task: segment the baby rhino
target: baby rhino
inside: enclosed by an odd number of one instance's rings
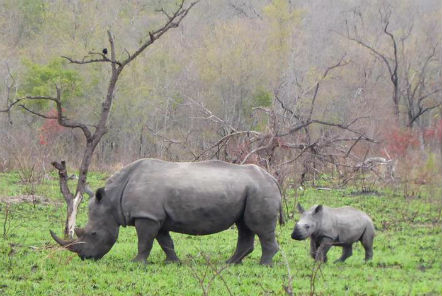
[[[296,224],[291,237],[296,240],[303,240],[309,237],[311,238],[310,247],[310,254],[315,260],[327,262],[327,253],[332,246],[339,246],[343,247],[342,256],[334,262],[344,261],[352,255],[352,244],[360,240],[365,250],[365,261],[372,259],[373,251],[374,226],[372,221],[368,215],[363,212],[351,207],[332,208],[320,205],[316,205],[305,211],[299,203],[298,209],[302,216]]]

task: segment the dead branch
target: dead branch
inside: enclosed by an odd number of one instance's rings
[[[316,84],[314,91],[314,92],[311,103],[309,114],[307,118],[307,121],[311,119],[313,113],[314,107],[318,93],[320,86],[321,81],[323,81],[327,76],[329,72],[336,68],[344,66],[348,64],[348,62],[343,62],[344,59],[346,55],[345,53],[336,64],[329,67],[325,70],[321,78]]]
[[[57,97],[41,96],[27,96],[16,100],[10,104],[6,109],[0,110],[0,112],[10,112],[11,109],[17,105],[18,106],[34,115],[47,119],[56,119],[61,126],[69,128],[80,128],[88,141],[92,140],[92,135],[89,129],[86,124],[85,124],[68,119],[63,115],[63,109],[61,101],[61,90],[56,86]],[[18,103],[25,101],[33,101],[35,100],[42,100],[51,101],[56,104],[57,113],[57,117],[48,116],[32,110],[24,105]]]
[[[268,149],[273,145],[274,136],[271,136],[267,144],[263,146],[258,147],[249,152],[244,158],[241,162],[240,164],[242,164],[246,163],[246,162],[250,156],[260,151]]]
[[[187,100],[191,102],[193,104],[198,106],[206,115],[206,117],[194,117],[192,118],[199,119],[210,120],[216,123],[221,124],[225,127],[229,129],[229,132],[237,132],[237,131],[233,126],[229,124],[224,120],[215,115],[212,111],[205,107],[203,103],[195,100],[187,96]]]
[[[165,14],[168,20],[162,27],[152,32],[149,32],[149,39],[142,44],[135,52],[123,61],[121,63],[121,67],[123,67],[129,63],[133,60],[149,46],[156,40],[158,39],[170,29],[178,27],[184,18],[188,13],[199,1],[199,0],[192,2],[186,9],[184,6],[185,1],[181,0],[181,1],[178,7],[172,15],[168,15],[163,9],[159,10]]]
[[[195,157],[194,161],[198,160],[206,153],[216,147],[217,147],[232,137],[240,135],[247,134],[248,136],[251,134],[253,134],[257,136],[261,135],[261,133],[254,131],[238,131],[229,134],[223,137],[214,144],[208,148],[203,151]]]
[[[67,183],[70,177],[68,175],[66,167],[66,163],[65,161],[61,161],[60,163],[54,161],[54,162],[50,163],[58,170],[59,178],[59,180],[60,190],[65,199],[67,203],[69,202],[69,198],[72,199],[73,197],[72,193],[71,193]]]

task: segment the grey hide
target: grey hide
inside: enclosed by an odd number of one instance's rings
[[[320,205],[316,205],[305,211],[298,203],[298,210],[303,214],[295,226],[291,237],[296,240],[303,240],[310,237],[310,254],[315,260],[327,262],[327,253],[331,246],[339,246],[343,247],[342,256],[334,262],[344,261],[352,255],[352,244],[360,240],[365,250],[365,261],[372,259],[373,253],[373,241],[375,233],[373,222],[367,214],[359,210],[349,207],[332,208]]]
[[[255,234],[258,235],[262,248],[261,264],[271,264],[278,247],[275,237],[275,228],[279,217],[282,224],[281,196],[277,181],[263,169],[255,165],[236,165],[220,161],[184,162],[173,163],[154,159],[141,159],[123,168],[107,180],[105,187],[99,189],[89,203],[89,220],[85,228],[76,230],[78,239],[69,242],[61,240],[51,232],[54,239],[60,244],[77,253],[83,259],[99,259],[109,251],[117,239],[119,226],[135,226],[138,238],[138,254],[133,261],[146,262],[155,238],[167,256],[165,261],[178,261],[169,231],[195,235],[203,235],[216,233],[227,229],[235,223],[238,229],[238,240],[236,250],[227,263],[240,263],[244,257],[253,251]]]

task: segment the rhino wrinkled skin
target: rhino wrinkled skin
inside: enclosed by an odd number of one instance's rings
[[[255,234],[258,235],[262,248],[261,264],[270,265],[278,247],[275,237],[275,229],[279,215],[282,224],[281,196],[277,181],[263,169],[255,165],[236,165],[220,161],[184,162],[173,163],[154,159],[141,159],[130,164],[119,171],[107,180],[105,187],[98,189],[95,196],[89,200],[89,220],[84,229],[75,229],[78,239],[71,241],[65,241],[59,238],[51,231],[51,235],[59,244],[76,253],[83,259],[100,259],[111,249],[118,237],[119,226],[135,226],[138,238],[138,253],[134,260],[145,262],[151,250],[155,238],[167,256],[165,261],[179,261],[169,231],[194,235],[203,235],[216,233],[227,229],[235,223],[238,229],[238,240],[236,250],[227,263],[240,263],[244,257],[253,251]]]
[[[341,246],[343,249],[342,256],[334,262],[344,261],[352,255],[352,244],[360,240],[365,250],[365,261],[372,259],[373,253],[374,226],[372,221],[366,213],[351,207],[332,208],[320,205],[316,205],[305,211],[298,203],[298,209],[302,216],[295,226],[291,238],[297,240],[303,240],[310,237],[310,254],[315,260],[327,262],[327,253],[332,246]]]

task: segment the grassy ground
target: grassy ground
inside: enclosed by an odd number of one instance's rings
[[[182,265],[162,263],[165,257],[156,243],[146,266],[130,262],[136,254],[136,236],[134,227],[121,228],[119,239],[111,251],[99,262],[82,261],[75,255],[56,246],[50,237],[48,229],[52,229],[61,234],[65,217],[64,203],[35,204],[29,203],[7,204],[3,197],[0,206],[0,231],[7,234],[0,238],[0,295],[202,295],[285,295],[286,290],[292,290],[294,295],[308,295],[314,290],[315,294],[330,295],[442,295],[442,247],[440,217],[440,192],[437,196],[423,192],[420,197],[409,199],[393,192],[384,191],[380,194],[364,195],[354,194],[351,189],[327,191],[308,189],[298,193],[296,199],[293,193],[288,195],[287,207],[292,218],[277,229],[281,250],[274,258],[274,266],[270,268],[258,265],[261,251],[258,242],[253,253],[237,266],[227,266],[223,263],[232,253],[236,244],[236,229],[230,229],[218,234],[199,237],[172,233],[177,252],[182,261]],[[372,217],[377,229],[374,246],[374,260],[366,265],[363,261],[364,253],[361,244],[355,245],[354,254],[343,264],[328,263],[318,267],[309,256],[309,241],[298,242],[290,239],[290,233],[299,215],[292,212],[297,199],[306,207],[320,203],[332,206],[350,205],[364,210]],[[24,190],[16,173],[0,174],[0,196],[22,195]],[[56,178],[52,176],[36,188],[36,194],[60,200]],[[104,175],[93,174],[90,178],[92,187],[96,188],[104,183]],[[328,254],[331,263],[340,256],[341,249],[335,246]],[[84,225],[86,221],[86,203],[82,204],[78,223]],[[315,273],[317,278],[312,285],[312,277]]]

